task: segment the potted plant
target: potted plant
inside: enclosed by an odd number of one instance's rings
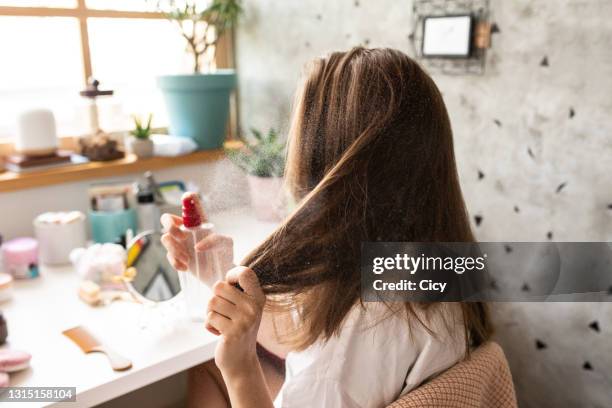
[[[128,153],[134,154],[139,158],[147,158],[153,156],[154,145],[150,138],[152,131],[151,125],[152,119],[152,114],[149,114],[146,125],[144,125],[141,119],[135,115],[133,119],[135,127],[131,132],[126,140],[126,149]]]
[[[223,69],[213,69],[217,45],[223,34],[233,27],[242,11],[241,0],[157,0],[157,8],[166,15],[169,20],[175,22],[186,41],[188,50],[193,58],[193,73],[185,75],[166,75],[158,78],[158,84],[163,92],[169,117],[169,126],[170,134],[194,139],[200,149],[214,149],[222,147],[226,132],[226,126],[229,116],[229,100],[236,83],[235,70]]]
[[[283,177],[285,165],[285,142],[280,140],[276,131],[272,129],[265,135],[256,129],[252,129],[253,138],[243,138],[243,146],[238,149],[226,149],[228,158],[247,173],[251,202],[257,218],[264,221],[279,221],[285,214],[285,201],[283,191]]]

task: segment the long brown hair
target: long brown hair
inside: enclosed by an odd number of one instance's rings
[[[468,242],[474,241],[458,180],[449,118],[441,94],[430,77],[408,56],[397,50],[355,48],[347,52],[337,52],[314,61],[296,99],[289,141],[286,182],[299,205],[279,228],[242,261],[256,271],[266,293],[284,296],[269,296],[286,309],[293,309],[299,312],[301,335],[294,345],[301,349],[321,338],[326,339],[337,333],[348,312],[360,300],[360,246],[363,241]],[[492,332],[486,305],[480,303],[461,303],[467,344],[477,345],[487,340]],[[406,312],[415,318],[417,309],[431,309],[432,305],[405,303]]]

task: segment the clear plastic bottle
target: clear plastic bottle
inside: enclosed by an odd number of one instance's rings
[[[189,263],[187,271],[178,271],[179,279],[189,318],[195,321],[203,321],[206,316],[206,308],[210,292],[210,287],[218,280],[223,279],[224,274],[220,262],[218,251],[214,249],[199,252],[195,250],[195,244],[213,232],[213,224],[208,223],[197,194],[193,193],[185,193],[182,202],[182,211],[183,223],[182,230],[188,233],[186,245],[189,252]]]

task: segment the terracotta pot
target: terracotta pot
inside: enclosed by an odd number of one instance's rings
[[[280,221],[285,215],[285,210],[286,204],[283,189],[283,179],[278,177],[259,177],[251,175],[247,175],[251,200],[251,205],[255,212],[256,218],[262,221],[268,221],[273,222]]]
[[[148,158],[153,156],[154,145],[151,139],[139,139],[133,136],[129,136],[126,141],[126,148],[127,152],[135,155],[140,158]]]

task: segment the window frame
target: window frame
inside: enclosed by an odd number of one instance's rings
[[[136,11],[105,9],[96,9],[88,8],[85,0],[77,0],[75,8],[67,8],[31,6],[0,6],[0,17],[69,17],[76,18],[79,23],[80,41],[83,66],[83,86],[85,87],[92,76],[93,70],[91,58],[88,22],[88,18],[152,19],[166,20],[164,13],[151,11]],[[233,37],[231,29],[219,39],[217,46],[215,64],[219,68],[234,68],[233,53]],[[230,110],[230,126],[228,126],[230,137],[236,130],[236,113],[235,102]],[[0,138],[0,155],[5,154],[11,150],[12,143],[5,139]],[[71,140],[84,135],[60,135],[60,139],[66,139],[64,145],[72,145]]]

